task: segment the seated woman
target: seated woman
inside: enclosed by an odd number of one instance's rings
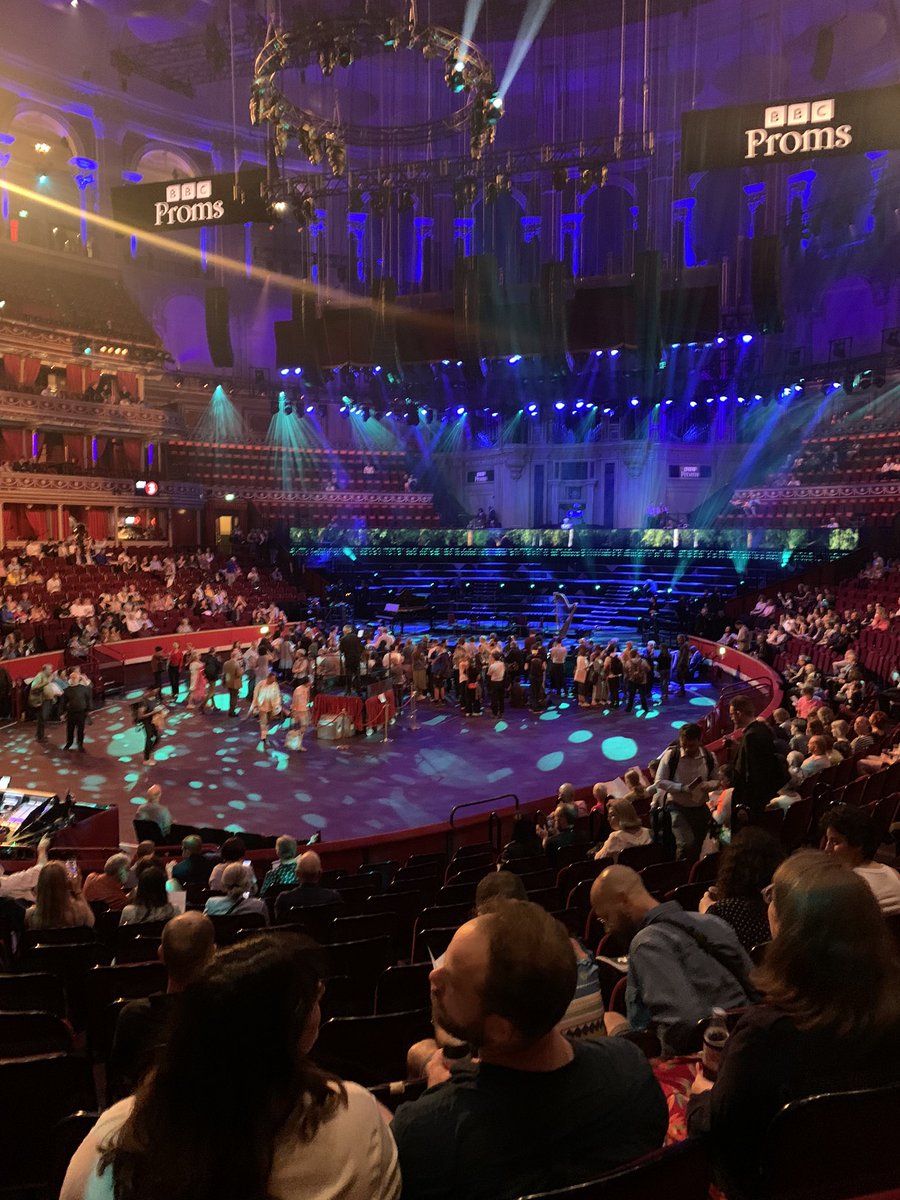
[[[840,803],[828,809],[821,820],[821,829],[825,839],[825,850],[840,864],[853,870],[864,879],[871,889],[882,911],[888,914],[900,914],[900,874],[891,866],[873,860],[878,847],[878,836],[866,809]]]
[[[511,841],[503,847],[500,857],[502,863],[507,863],[514,860],[539,856],[543,854],[543,843],[536,831],[535,814],[520,812],[514,818]]]
[[[140,924],[152,921],[167,921],[175,915],[175,909],[168,900],[166,887],[167,879],[165,870],[155,865],[150,865],[139,873],[134,899],[122,909],[119,925]]]
[[[401,1193],[396,1148],[372,1094],[354,1083],[345,1083],[317,1068],[308,1057],[318,1035],[322,986],[316,967],[297,937],[264,933],[220,951],[197,981],[182,992],[164,1044],[135,1094],[104,1112],[70,1162],[60,1200],[159,1200],[196,1200],[200,1195],[235,1200],[257,1197],[286,1200],[302,1196],[339,1197],[345,1200],[394,1200]],[[236,1084],[233,1057],[222,1049],[239,1044],[245,1058]],[[202,1103],[197,1103],[197,1062],[204,1062]],[[190,1160],[190,1171],[173,1170],[173,1163]]]
[[[743,1015],[727,1042],[715,1085],[698,1075],[688,1111],[688,1133],[708,1136],[719,1182],[730,1198],[759,1196],[759,1155],[770,1122],[786,1102],[827,1092],[900,1082],[900,965],[888,929],[869,890],[853,872],[843,870],[820,851],[802,851],[780,865],[770,890],[769,919],[773,936],[764,963],[753,975],[763,1001]]]
[[[598,847],[594,855],[595,861],[610,857],[617,861],[621,851],[632,847],[649,845],[652,839],[650,830],[643,826],[631,801],[624,799],[613,799],[608,806],[608,819],[612,831],[604,843]]]
[[[241,915],[256,913],[263,915],[265,925],[269,925],[269,915],[266,902],[252,895],[254,881],[252,868],[245,868],[242,862],[232,862],[222,871],[220,887],[224,895],[208,897],[204,910],[208,916]]]
[[[709,888],[700,902],[699,911],[710,913],[732,925],[743,948],[749,951],[756,945],[771,940],[767,907],[761,893],[771,882],[774,872],[785,857],[780,843],[759,827],[747,826],[736,834],[733,841],[722,849],[715,885]]]
[[[82,895],[79,873],[70,874],[63,862],[51,861],[40,871],[35,889],[35,904],[25,913],[25,924],[27,929],[46,929],[68,927],[93,927],[95,920],[94,913]]]

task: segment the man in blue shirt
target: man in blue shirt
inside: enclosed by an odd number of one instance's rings
[[[591,889],[591,905],[607,931],[630,939],[626,993],[627,1020],[620,1014],[606,1012],[605,1021],[608,1033],[654,1028],[666,1056],[698,1050],[697,1022],[710,1015],[714,1006],[729,1010],[753,1003],[757,996],[747,981],[753,965],[730,925],[714,915],[685,912],[677,902],[660,903],[648,893],[636,871],[620,864],[603,871]]]

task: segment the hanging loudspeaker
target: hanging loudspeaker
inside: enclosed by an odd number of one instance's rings
[[[497,297],[497,263],[494,255],[477,255],[466,258],[457,258],[454,273],[454,324],[457,349],[462,357],[475,359],[493,354],[495,338],[494,319]]]
[[[783,331],[784,325],[781,291],[781,244],[778,235],[756,236],[751,241],[751,301],[754,320],[760,333],[779,333]]]
[[[229,330],[229,297],[226,287],[211,287],[206,290],[205,305],[206,332],[211,361],[214,366],[229,368],[235,365]]]
[[[568,353],[568,312],[572,289],[572,274],[568,263],[555,261],[544,263],[541,268],[540,287],[540,320],[539,325],[542,354],[560,357]]]
[[[660,319],[662,259],[659,251],[643,251],[636,254],[633,290],[634,294],[636,344],[643,380],[643,389],[649,394],[660,357]]]

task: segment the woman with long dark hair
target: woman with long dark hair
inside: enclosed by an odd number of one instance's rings
[[[175,909],[168,900],[166,872],[163,868],[151,865],[140,872],[133,900],[123,908],[120,918],[120,925],[137,924],[153,921],[167,921],[175,915]]]
[[[220,952],[197,982],[181,993],[155,1063],[133,1095],[106,1111],[73,1157],[61,1193],[61,1200],[289,1200],[307,1196],[323,1200],[394,1200],[401,1192],[396,1150],[373,1096],[357,1084],[343,1082],[317,1069],[307,1057],[319,1033],[321,982],[313,961],[296,936],[263,933]],[[240,1046],[240,1068],[236,1070],[233,1049]]]
[[[768,1125],[785,1103],[817,1094],[900,1082],[900,964],[888,927],[866,882],[819,851],[803,851],[781,864],[766,895],[773,938],[762,965],[752,978],[763,1000],[740,1019],[726,1045],[715,1085],[698,1076],[688,1114],[689,1133],[708,1134],[723,1185],[730,1198],[755,1195],[759,1154]]]
[[[765,831],[752,825],[743,829],[721,850],[716,881],[700,901],[699,910],[719,917],[733,927],[744,949],[748,950],[771,939],[767,908],[762,892],[772,881],[774,873],[785,857],[781,844]]]

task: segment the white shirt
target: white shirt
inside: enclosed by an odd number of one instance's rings
[[[347,1106],[338,1105],[331,1118],[321,1124],[311,1143],[287,1134],[276,1143],[266,1194],[273,1200],[293,1200],[304,1195],[321,1200],[395,1200],[401,1194],[397,1151],[392,1136],[382,1120],[375,1098],[358,1084],[346,1082]],[[113,1200],[113,1174],[110,1168],[101,1177],[96,1174],[99,1147],[127,1121],[135,1100],[130,1096],[104,1112],[78,1149],[69,1166],[59,1200]]]
[[[502,682],[505,678],[505,674],[506,668],[505,663],[501,660],[491,661],[487,669],[488,678],[492,682]]]
[[[873,861],[855,868],[855,872],[863,878],[870,887],[883,913],[888,914],[900,914],[900,874],[894,869],[888,865]]]
[[[5,899],[34,901],[38,878],[46,863],[41,863],[17,872],[8,874],[0,872],[0,895]],[[4,871],[0,865],[0,871]]]

